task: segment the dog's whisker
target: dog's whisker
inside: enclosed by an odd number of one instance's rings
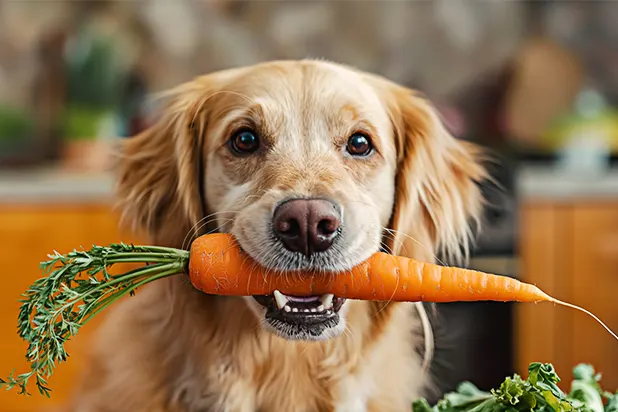
[[[394,250],[388,245],[383,241],[380,241],[380,247],[385,250],[388,254],[394,254]],[[406,246],[401,245],[404,247]]]
[[[201,218],[192,226],[191,230],[194,230],[195,227],[200,224],[204,221],[215,217],[219,215],[225,214],[229,214],[234,215],[238,213],[238,211],[234,211],[230,210],[230,211],[223,210],[223,211],[214,212],[207,215]]]
[[[210,221],[213,216],[212,217],[213,213],[203,217],[193,224],[189,230],[187,232],[182,242],[182,248],[184,249],[186,245],[188,237],[198,232],[199,230],[198,226],[199,226],[205,221]]]
[[[223,214],[230,214],[234,215],[238,213],[238,211],[220,211],[218,212],[211,213],[203,217],[196,222],[187,233],[184,238],[182,244],[183,249],[194,240],[194,238],[187,242],[188,238],[191,236],[196,237],[201,229],[206,225],[216,219],[217,216]],[[208,222],[204,223],[207,219]]]
[[[197,235],[203,226],[204,225],[210,224],[212,222],[216,220],[216,218],[212,218],[205,221],[206,222],[202,225],[203,220],[200,220],[200,223],[197,223],[191,227],[191,228],[186,234],[181,245],[181,249],[185,249],[194,241],[197,236]]]
[[[187,239],[187,237],[192,232],[190,232],[185,236],[185,240],[182,245],[182,249],[189,249],[192,242],[198,237],[197,233],[199,233],[203,228],[217,220],[218,219],[214,218],[202,223],[199,227],[195,228],[195,233]],[[232,219],[227,219],[216,227],[210,230],[207,234],[210,234],[216,232],[223,226],[229,222],[234,220]]]
[[[384,227],[383,226],[383,230],[387,232],[391,233],[395,236],[398,235],[402,236],[411,240],[417,244],[431,254],[432,257],[441,265],[446,266],[446,264],[442,261],[439,258],[433,251],[431,248],[426,245],[425,245],[412,236],[401,231]]]
[[[230,222],[233,222],[234,220],[233,218],[229,218],[221,221],[221,223],[217,226],[209,231],[209,233],[212,233],[217,231],[221,229],[226,224]],[[196,235],[205,227],[214,222],[216,223],[218,219],[219,218],[212,218],[207,221],[203,222],[200,226],[195,229],[196,231]]]

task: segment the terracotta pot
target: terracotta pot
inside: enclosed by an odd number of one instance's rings
[[[80,139],[66,141],[63,152],[61,167],[66,170],[84,172],[103,172],[109,169],[111,162],[112,146],[110,142],[105,140],[98,140]]]

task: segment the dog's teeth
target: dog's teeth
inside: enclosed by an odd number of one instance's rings
[[[323,305],[320,305],[317,309],[317,311],[321,312],[325,310],[323,309],[325,309]]]
[[[305,310],[304,308],[304,312],[310,312],[310,310],[306,308]]]
[[[298,312],[298,309],[294,307],[293,309],[292,307],[292,311],[294,312]]]
[[[312,308],[311,311],[311,312],[315,312],[318,310],[316,308]]]
[[[288,305],[284,306],[284,309],[286,312],[290,312],[291,310],[290,306],[286,306]]]
[[[332,294],[324,294],[326,295],[322,295],[320,299],[325,309],[329,309],[332,308],[333,304],[334,295]]]
[[[284,308],[288,302],[288,300],[282,293],[277,290],[275,290],[273,295],[274,295],[275,300],[278,307],[280,309]]]
[[[327,310],[326,313],[326,314],[330,315],[331,314],[331,310]]]

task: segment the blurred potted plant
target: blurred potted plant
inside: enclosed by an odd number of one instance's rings
[[[114,135],[115,110],[121,94],[124,71],[112,39],[83,27],[68,44],[66,56],[67,80],[67,98],[64,116],[64,135],[65,141],[64,160],[65,166],[82,169],[99,169],[104,166],[106,159],[105,153],[109,146],[108,139]]]
[[[18,163],[28,163],[35,160],[35,153],[31,153],[35,142],[35,123],[32,117],[26,111],[10,105],[4,104],[0,104],[0,165],[7,166],[14,166]]]

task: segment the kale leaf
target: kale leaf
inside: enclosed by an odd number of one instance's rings
[[[574,368],[570,392],[565,394],[558,385],[560,379],[552,364],[535,362],[530,364],[528,370],[528,377],[525,381],[517,374],[506,378],[499,387],[488,392],[482,391],[470,382],[462,382],[454,392],[447,393],[436,405],[430,406],[426,399],[422,398],[413,403],[413,412],[618,412],[618,392],[613,394],[602,390],[599,382],[601,378],[600,374],[596,374],[593,367],[587,364],[580,364]]]

